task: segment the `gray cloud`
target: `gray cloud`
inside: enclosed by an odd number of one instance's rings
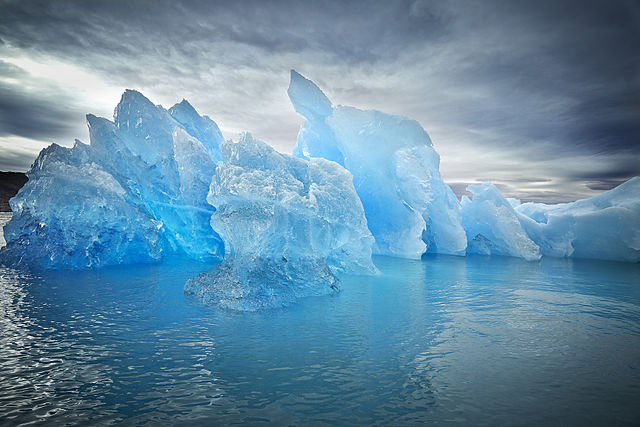
[[[38,152],[49,144],[45,144],[34,142],[20,144],[10,141],[4,141],[0,138],[0,152],[3,154],[0,157],[0,171],[25,171],[31,166]]]
[[[5,78],[11,78],[16,79],[14,78],[24,77],[24,70],[10,63],[0,60],[0,76],[3,76]]]
[[[419,44],[426,38],[440,38],[446,27],[442,11],[424,9],[418,13],[412,13],[411,2],[403,1],[394,2],[368,1],[353,2],[331,1],[322,2],[276,1],[272,2],[254,1],[189,1],[178,3],[170,1],[133,1],[129,2],[77,1],[60,1],[53,3],[45,1],[18,2],[8,1],[4,5],[2,37],[19,46],[59,52],[74,52],[75,57],[97,52],[111,55],[115,51],[124,56],[136,56],[147,47],[151,47],[151,54],[171,55],[179,52],[199,59],[207,50],[201,45],[229,41],[272,53],[297,53],[307,49],[326,53],[343,61],[371,61],[392,57],[399,53],[398,44]]]
[[[627,180],[606,179],[608,180],[604,180],[593,182],[587,181],[586,184],[590,189],[598,191],[604,191],[609,190],[625,182]]]
[[[155,102],[168,106],[184,97],[219,123],[227,138],[247,129],[284,152],[292,148],[302,119],[295,114],[286,97],[289,68],[294,67],[320,85],[334,102],[416,117],[428,131],[442,156],[442,176],[455,183],[474,182],[480,177],[498,182],[509,195],[557,201],[590,195],[621,178],[619,172],[638,174],[637,168],[625,168],[620,159],[640,159],[640,9],[637,2],[571,1],[496,1],[476,3],[449,1],[356,1],[352,2],[248,1],[127,2],[77,1],[0,1],[0,53],[9,50],[34,58],[54,57],[86,70],[112,87],[140,89]],[[77,111],[102,113],[108,109],[57,88],[37,93],[2,84],[2,112],[0,133],[40,139],[59,137],[85,126]],[[0,62],[0,76],[22,80],[17,69]]]
[[[69,135],[75,127],[73,125],[81,115],[72,111],[66,106],[57,102],[55,98],[46,94],[34,94],[0,82],[0,138],[12,135],[33,139],[55,139]]]
[[[612,164],[605,164],[602,168],[595,170],[585,170],[571,173],[570,176],[576,180],[582,180],[592,182],[600,180],[606,183],[608,179],[627,180],[635,176],[640,175],[640,162],[638,158],[631,157],[621,160],[619,160]]]

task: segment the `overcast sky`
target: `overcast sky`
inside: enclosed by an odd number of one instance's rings
[[[284,152],[290,152],[303,119],[294,112],[286,93],[291,67],[316,82],[334,103],[406,115],[419,121],[430,135],[441,158],[442,177],[457,190],[470,182],[494,181],[507,196],[547,202],[569,201],[596,194],[640,173],[640,3],[636,1],[351,1],[183,1],[0,1],[0,170],[26,171],[40,149],[52,142],[70,146],[76,137],[88,143],[84,114],[92,113],[110,118],[124,88],[136,89],[167,108],[184,98],[218,123],[226,138],[234,139],[245,129]]]

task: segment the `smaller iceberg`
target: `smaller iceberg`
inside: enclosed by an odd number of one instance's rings
[[[463,195],[461,205],[462,223],[466,231],[468,240],[467,249],[467,254],[497,255],[519,257],[529,260],[537,260],[542,257],[538,245],[531,240],[521,225],[516,212],[512,206],[492,183],[481,184],[468,186],[467,190],[473,194],[473,200]]]
[[[640,177],[635,177],[613,189],[593,197],[575,202],[555,205],[550,205],[535,203],[524,203],[516,207],[515,210],[522,225],[527,234],[540,248],[543,256],[587,258],[636,262],[640,262]]]
[[[237,143],[229,141],[222,144],[223,162],[217,167],[207,200],[217,209],[211,219],[211,225],[226,243],[224,260],[211,271],[188,280],[184,292],[197,296],[205,302],[236,310],[253,311],[263,308],[286,306],[301,297],[330,294],[339,291],[338,272],[370,274],[377,271],[371,260],[372,247],[374,240],[368,228],[362,205],[354,188],[352,174],[336,163],[323,159],[305,160],[279,153],[265,143],[244,134]]]

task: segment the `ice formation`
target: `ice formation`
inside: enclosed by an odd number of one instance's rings
[[[463,195],[461,204],[462,210],[462,223],[466,232],[468,241],[467,253],[489,255],[498,255],[520,257],[529,260],[539,260],[541,256],[539,247],[530,239],[523,228],[513,207],[493,184],[485,183],[466,187],[473,195],[473,200]]]
[[[74,148],[64,148],[54,144],[41,152],[28,174],[29,181],[10,202],[14,215],[4,231],[7,245],[0,253],[0,259],[4,264],[18,265],[22,264],[48,268],[78,268],[128,263],[157,261],[169,254],[181,253],[201,260],[218,259],[224,251],[221,239],[210,227],[209,220],[215,209],[206,202],[206,195],[220,154],[219,147],[223,137],[215,123],[206,117],[200,117],[186,101],[177,104],[168,111],[153,104],[139,92],[127,90],[114,113],[114,122],[88,114],[91,146],[76,141]]]
[[[323,158],[337,162],[353,174],[355,188],[363,204],[369,227],[375,239],[375,253],[419,259],[424,252],[431,252],[464,255],[466,246],[466,236],[461,224],[460,205],[450,188],[443,182],[439,170],[439,158],[427,133],[416,121],[400,116],[391,115],[377,111],[366,111],[344,106],[335,106],[314,83],[292,70],[288,93],[295,110],[307,119],[299,133],[297,144],[294,149],[294,155],[303,158]]]
[[[225,259],[209,273],[204,273],[188,281],[185,286],[186,292],[197,296],[207,302],[238,310],[250,310],[287,305],[302,296],[329,294],[338,290],[337,272],[372,273],[376,271],[371,259],[372,236],[368,229],[362,206],[353,186],[351,174],[338,164],[324,159],[305,160],[279,153],[265,143],[244,134],[238,143],[227,142],[222,145],[223,162],[217,168],[208,197],[209,204],[217,207],[210,224],[225,242]]]
[[[534,203],[524,203],[515,208],[523,228],[529,236],[540,248],[542,255],[549,256],[603,259],[636,262],[640,262],[640,177],[635,177],[613,189],[593,197],[575,202],[555,205],[549,205]]]
[[[556,206],[506,200],[494,185],[484,184],[469,187],[474,196],[459,203],[439,173],[439,158],[426,131],[415,121],[401,116],[334,105],[314,83],[292,70],[288,93],[295,110],[306,118],[292,156],[283,155],[246,134],[237,144],[225,143],[217,124],[199,113],[185,100],[166,110],[135,91],[125,91],[111,121],[88,114],[91,145],[77,141],[71,149],[53,144],[41,152],[28,174],[30,180],[10,202],[14,215],[3,231],[7,244],[0,251],[0,263],[51,268],[79,268],[163,260],[167,255],[182,254],[201,260],[225,260],[215,271],[189,281],[187,290],[227,306],[248,308],[286,304],[299,296],[332,292],[337,286],[336,272],[375,272],[370,252],[418,259],[425,251],[461,255],[472,253],[515,256],[530,260],[546,256],[593,258],[640,262],[640,177],[596,197]]]

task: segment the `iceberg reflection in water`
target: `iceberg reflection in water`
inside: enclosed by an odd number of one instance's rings
[[[430,256],[420,261],[373,257],[382,275],[370,277],[345,276],[340,295],[307,298],[286,309],[243,314],[203,305],[183,293],[184,280],[213,266],[183,259],[157,265],[138,265],[77,272],[51,271],[36,275],[0,268],[0,419],[13,425],[43,419],[55,423],[95,424],[116,421],[161,423],[191,421],[230,422],[419,424],[424,422],[471,423],[634,423],[640,415],[637,404],[640,375],[640,264],[545,258],[540,262],[528,262],[513,258]]]

